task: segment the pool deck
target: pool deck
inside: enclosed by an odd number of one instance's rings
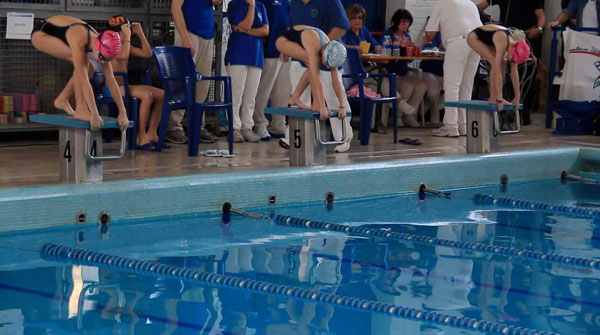
[[[276,138],[268,142],[235,144],[235,158],[191,157],[187,157],[187,145],[174,145],[161,153],[138,151],[128,151],[123,159],[104,163],[104,180],[108,181],[179,175],[259,170],[288,167],[289,161],[288,152],[280,147]],[[327,165],[384,161],[428,157],[462,155],[466,154],[465,147],[466,138],[439,138],[431,136],[432,128],[399,128],[399,138],[418,138],[423,144],[419,146],[392,143],[392,131],[389,127],[387,135],[372,133],[369,146],[360,146],[358,140],[358,130],[354,131],[355,138],[349,151],[345,153],[328,153]],[[0,156],[2,160],[0,167],[0,188],[58,184],[58,144],[51,136],[41,141],[4,139],[0,141]],[[502,138],[502,151],[508,151],[579,146],[600,148],[600,136],[552,136],[551,130],[543,128],[543,115],[536,114],[532,125],[523,127],[521,133],[514,135],[509,135]],[[200,145],[200,150],[227,149],[226,137],[221,137],[217,143]],[[118,143],[105,144],[105,153],[107,148],[117,150]]]

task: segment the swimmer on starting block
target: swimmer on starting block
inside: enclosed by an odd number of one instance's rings
[[[498,105],[498,110],[502,110],[505,104],[519,105],[520,97],[520,82],[518,70],[518,65],[523,64],[530,56],[530,47],[526,40],[516,41],[508,28],[502,26],[491,24],[487,24],[473,30],[467,37],[467,42],[470,47],[490,63],[491,67],[489,85],[490,94],[489,103]],[[506,69],[506,63],[505,59],[507,52],[511,65],[511,80],[514,92],[514,97],[511,103],[507,101],[502,96],[503,79]]]
[[[326,105],[321,82],[319,78],[320,65],[324,65],[330,69],[333,84],[336,95],[339,101],[344,101],[344,90],[338,78],[338,67],[344,63],[346,56],[346,49],[342,44],[336,41],[330,41],[327,35],[319,29],[314,27],[302,25],[297,25],[285,32],[277,39],[276,44],[277,49],[282,53],[281,57],[285,59],[290,56],[303,62],[307,65],[307,69],[303,74],[297,86],[290,99],[290,105],[296,105],[304,109],[314,110],[320,112],[320,119],[324,120],[328,118],[330,114],[330,110]],[[300,96],[310,83],[312,98],[312,106],[308,106],[300,101]],[[344,118],[346,113],[344,104],[340,104],[338,112],[338,118]]]
[[[74,67],[73,74],[68,83],[53,103],[56,108],[63,110],[77,119],[90,122],[90,128],[95,131],[103,125],[103,121],[98,112],[93,91],[88,76],[89,61],[87,53],[92,52],[94,59],[101,64],[107,85],[119,111],[118,122],[121,130],[127,129],[129,123],[123,101],[116,81],[114,77],[110,61],[119,54],[121,47],[121,41],[118,33],[108,30],[99,33],[87,23],[75,17],[60,15],[48,18],[32,32],[31,40],[33,45],[36,49],[54,57],[71,62]],[[75,93],[76,106],[74,111],[68,101]]]

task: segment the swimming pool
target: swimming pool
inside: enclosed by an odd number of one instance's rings
[[[595,334],[600,333],[599,270],[600,184],[560,181],[560,167],[595,179],[599,166],[596,151],[572,149],[396,163],[358,168],[345,191],[335,186],[318,187],[320,173],[350,173],[348,167],[333,167],[319,171],[315,169],[293,169],[288,182],[304,185],[294,173],[304,174],[304,184],[315,183],[315,194],[299,193],[296,199],[321,199],[310,201],[286,201],[286,189],[266,184],[257,188],[276,196],[276,205],[258,205],[237,200],[247,210],[273,217],[272,221],[235,216],[225,225],[217,209],[190,214],[160,215],[141,220],[115,214],[110,225],[62,223],[50,223],[38,229],[23,229],[21,222],[9,223],[22,229],[8,229],[0,235],[0,326],[8,334],[288,334]],[[428,196],[421,200],[415,191],[419,180],[432,188],[452,189],[449,197]],[[41,190],[16,191],[27,200],[43,198]],[[211,191],[216,203],[232,193],[228,187]],[[324,190],[335,191],[336,202],[330,207],[323,202]],[[365,196],[355,197],[351,181],[362,185]],[[510,176],[507,188],[497,184],[501,172]],[[426,178],[420,173],[429,168],[437,173]],[[285,172],[267,171],[267,179]],[[48,216],[60,215],[60,210],[48,209]],[[368,185],[388,185],[377,190],[364,187]],[[376,175],[378,169],[389,169],[392,173]],[[110,182],[95,187],[100,194]],[[467,171],[456,169],[464,164],[471,168]],[[234,174],[233,181],[248,177]],[[16,202],[15,196],[1,200]]]

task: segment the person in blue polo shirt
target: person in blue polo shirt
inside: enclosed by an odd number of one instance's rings
[[[341,38],[349,28],[349,23],[340,0],[292,0],[290,14],[291,26],[297,26],[304,25],[318,28],[326,33],[331,41],[340,40]],[[337,110],[340,105],[345,106],[346,111],[350,111],[350,107],[346,97],[342,97],[344,101],[339,101],[336,95],[329,70],[321,66],[320,77],[323,87],[323,93],[329,109],[333,110]],[[330,119],[334,140],[339,141],[343,140],[345,143],[336,147],[334,152],[344,152],[350,149],[350,142],[353,136],[352,129],[350,125],[350,118],[345,118],[346,128],[346,138],[342,139],[342,121],[336,118]],[[299,61],[293,60],[291,67],[290,74],[292,89],[294,91],[300,79],[306,70]],[[311,105],[310,100],[310,91],[308,88],[301,97],[304,104]],[[338,72],[340,84],[341,84],[341,71]]]
[[[175,25],[175,45],[190,48],[198,71],[202,75],[210,77],[213,59],[214,35],[214,28],[213,7],[221,4],[223,0],[172,0],[171,7],[171,12]],[[188,142],[182,126],[181,121],[186,110],[176,110],[171,113],[167,134],[166,141],[178,144],[183,144]],[[209,88],[209,81],[201,81],[196,86],[196,102],[204,102],[208,96]],[[216,137],[202,129],[201,133],[200,142],[211,143],[216,141]]]
[[[360,51],[359,44],[364,41],[370,43],[369,52],[374,52],[375,47],[380,45],[370,32],[364,25],[366,14],[365,8],[359,4],[351,4],[346,7],[346,14],[350,22],[350,28],[341,39],[342,43],[344,43],[347,48],[354,48]]]
[[[285,116],[273,114],[271,124],[265,116],[264,111],[270,98],[272,107],[287,107],[289,98],[291,93],[290,74],[290,67],[291,63],[276,49],[275,42],[279,35],[290,28],[289,8],[289,4],[287,0],[258,0],[265,6],[269,23],[269,35],[263,44],[265,57],[263,70],[257,94],[254,115],[255,133],[263,140],[269,140],[272,135],[279,138],[283,137],[285,132]]]
[[[266,10],[263,4],[254,0],[233,0],[229,3],[227,14],[233,31],[229,39],[225,60],[227,72],[231,78],[232,86],[232,91],[234,142],[257,142],[261,139],[252,131],[254,124],[253,117],[256,97],[264,62],[264,56],[262,38],[269,35],[269,24]]]

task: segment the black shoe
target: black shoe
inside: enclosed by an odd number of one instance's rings
[[[198,140],[202,143],[213,143],[217,141],[217,137],[212,134],[207,130],[206,129],[202,129],[200,135],[200,140]]]

